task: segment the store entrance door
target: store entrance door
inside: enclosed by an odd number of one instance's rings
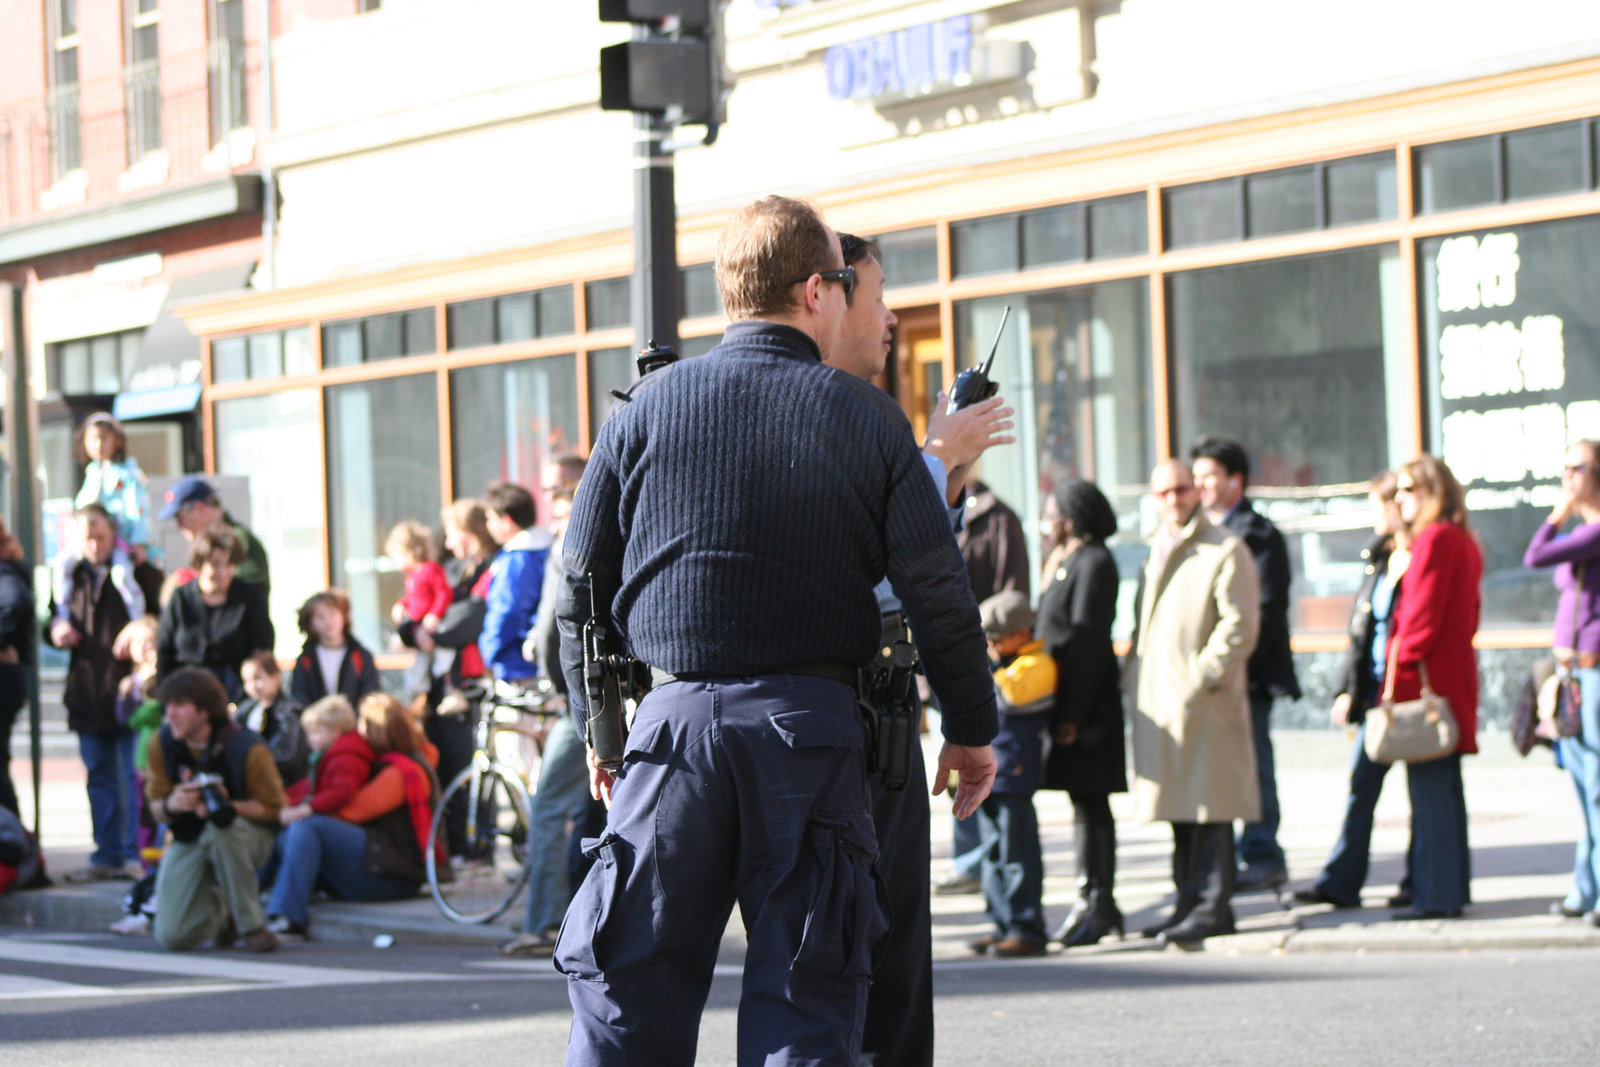
[[[899,314],[899,325],[896,332],[895,374],[892,391],[912,422],[916,440],[925,441],[928,420],[940,391],[944,386],[945,347],[940,330],[938,309],[933,307],[906,310]]]

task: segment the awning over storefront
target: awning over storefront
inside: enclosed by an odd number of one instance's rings
[[[158,316],[145,333],[137,362],[129,371],[123,390],[115,399],[112,412],[118,419],[136,419],[193,410],[201,395],[200,342],[173,312],[174,307],[195,299],[243,290],[256,266],[251,262],[190,274],[175,279]]]

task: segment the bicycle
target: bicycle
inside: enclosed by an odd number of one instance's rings
[[[511,906],[529,879],[527,846],[530,824],[530,796],[538,771],[545,736],[554,716],[565,712],[559,696],[543,678],[531,689],[497,683],[479,693],[474,752],[469,763],[444,789],[434,810],[426,854],[427,885],[440,912],[455,922],[473,924],[492,922]],[[464,860],[450,863],[451,872],[440,881],[438,842],[445,833],[446,812],[459,796],[466,807]],[[499,755],[508,742],[533,749],[524,769]]]

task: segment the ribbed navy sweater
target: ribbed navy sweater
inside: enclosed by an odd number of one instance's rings
[[[995,699],[978,614],[945,509],[899,408],[877,387],[822,364],[812,338],[784,324],[739,321],[728,329],[721,345],[705,356],[679,363],[613,413],[600,433],[573,506],[563,550],[567,578],[557,605],[564,663],[578,710],[582,704],[580,628],[589,615],[587,577],[592,572],[599,590],[614,590],[611,617],[633,655],[664,671],[739,677],[781,673],[786,667],[825,662],[865,664],[874,657],[881,634],[874,587],[886,573],[899,591],[941,708],[946,739],[959,744],[986,745],[996,731]]]

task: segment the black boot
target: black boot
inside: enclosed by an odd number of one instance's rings
[[[1114,900],[1112,889],[1115,880],[1116,854],[1115,823],[1108,820],[1095,818],[1079,804],[1075,813],[1080,868],[1083,878],[1080,896],[1055,938],[1066,948],[1097,943],[1113,930],[1121,937],[1125,928],[1123,917]]]
[[[1066,948],[1095,944],[1114,931],[1120,939],[1124,931],[1124,918],[1109,892],[1097,889],[1091,891],[1082,915],[1069,925],[1064,924],[1056,939]]]

